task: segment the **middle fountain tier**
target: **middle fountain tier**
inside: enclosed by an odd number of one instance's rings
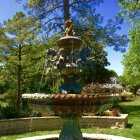
[[[79,50],[81,46],[82,42],[80,39],[74,36],[73,25],[71,20],[67,20],[65,24],[65,36],[61,38],[57,41],[58,47],[59,45],[59,50],[57,53],[53,51],[48,51],[49,56],[53,54],[52,61],[50,62],[54,64],[53,71],[54,72],[59,72],[59,73],[64,80],[59,89],[60,93],[56,94],[44,94],[40,93],[30,94],[23,94],[22,97],[27,100],[29,105],[32,109],[40,112],[45,115],[49,113],[51,114],[58,115],[62,118],[64,123],[60,133],[59,140],[83,140],[83,139],[79,124],[79,120],[82,116],[82,114],[87,113],[96,113],[100,110],[103,105],[113,102],[115,97],[116,97],[116,93],[118,93],[118,89],[112,89],[106,90],[106,88],[100,85],[100,92],[96,92],[92,95],[85,92],[81,94],[82,89],[83,89],[81,84],[79,82],[79,76],[83,66],[86,60],[86,54],[87,50],[85,49],[81,55]],[[93,92],[97,88],[93,88]]]
[[[61,76],[64,80],[64,82],[60,87],[60,93],[65,93],[74,94],[79,93],[82,91],[82,87],[79,82],[78,84],[79,74],[80,74],[83,63],[84,63],[81,57],[80,56],[80,52],[79,50],[81,46],[82,42],[79,38],[73,36],[74,34],[73,28],[72,30],[73,25],[71,20],[68,20],[65,24],[65,36],[61,38],[57,41],[57,43],[60,49],[59,50],[60,53],[59,54],[60,57],[58,62],[55,64],[57,64],[57,68],[59,71]]]

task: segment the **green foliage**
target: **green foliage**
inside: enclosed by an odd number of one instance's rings
[[[48,38],[49,37],[54,35],[55,34],[62,34],[63,32],[64,26],[64,22],[69,19],[71,18],[74,23],[76,27],[76,32],[78,36],[82,36],[85,32],[90,34],[97,42],[102,42],[107,46],[113,46],[116,51],[124,51],[128,41],[125,35],[120,36],[116,34],[116,31],[120,29],[119,25],[120,24],[112,20],[108,20],[107,24],[103,27],[103,18],[100,14],[96,12],[96,8],[104,1],[102,0],[91,0],[87,1],[83,0],[78,1],[70,0],[41,0],[34,0],[36,1],[30,0],[26,0],[24,1],[24,5],[29,14],[36,18],[37,20],[41,22],[41,28],[43,33],[44,31]],[[19,1],[23,1],[21,0],[16,0]]]
[[[129,88],[132,92],[136,93],[137,90],[140,86],[140,24],[137,24],[137,28],[133,27],[133,29],[132,27],[129,33],[130,37],[130,46],[128,51],[125,55],[124,53],[122,64],[124,65],[124,71],[122,77],[120,79],[121,82]]]
[[[36,64],[36,59],[39,59],[40,55],[36,55],[38,51],[37,52],[38,47],[36,35],[37,36],[39,23],[34,20],[34,18],[30,17],[26,17],[26,15],[22,12],[17,12],[13,17],[12,19],[8,19],[7,21],[4,21],[4,26],[0,28],[1,35],[0,44],[0,50],[1,48],[0,56],[0,60],[3,65],[3,69],[1,70],[0,81],[4,86],[8,86],[6,90],[2,91],[5,92],[17,94],[16,95],[14,99],[17,100],[17,105],[20,106],[21,102],[21,94],[25,91],[25,87],[29,82],[29,78],[33,76],[35,73],[35,67],[32,65]],[[27,88],[28,90],[28,85]]]
[[[9,106],[1,107],[0,110],[0,119],[6,119],[17,118],[32,117],[32,116],[35,117],[40,117],[43,115],[40,113],[36,112],[32,112],[32,110],[27,107],[24,107],[19,110],[17,107],[18,106],[13,105],[15,106],[11,105],[7,105]]]
[[[97,115],[102,116],[104,112],[104,111],[109,110],[114,106],[111,104],[104,104],[100,109],[97,114]]]
[[[6,119],[17,118],[32,117],[41,117],[42,115],[41,113],[32,111],[28,106],[26,101],[23,100],[22,107],[21,106],[20,111],[17,105],[16,104],[16,103],[11,102],[11,98],[10,101],[11,103],[8,104],[4,106],[0,105],[0,119]]]
[[[23,31],[29,30],[33,31],[32,32],[28,32],[28,35],[21,36],[22,40],[24,36],[26,40],[23,40],[21,47],[21,60],[18,59],[19,55],[19,46],[15,46],[18,45],[15,43],[13,44],[12,45],[10,41],[8,41],[6,45],[6,42],[4,39],[0,41],[1,52],[0,55],[0,59],[3,64],[0,70],[1,76],[0,74],[0,79],[1,93],[4,93],[10,97],[7,99],[8,103],[10,98],[12,102],[16,103],[17,97],[17,90],[18,92],[17,85],[19,80],[18,77],[18,70],[19,64],[21,67],[21,71],[20,69],[21,74],[20,81],[20,89],[21,93],[34,92],[47,92],[51,93],[52,92],[52,88],[53,86],[51,76],[47,75],[46,74],[46,64],[45,53],[47,48],[52,47],[56,47],[56,45],[54,45],[54,41],[55,42],[58,37],[54,37],[50,39],[49,39],[47,44],[42,45],[42,43],[46,38],[42,36],[39,41],[38,38],[35,38],[30,40],[30,35],[34,35],[38,33],[34,29],[36,26],[35,20],[34,23],[28,23],[32,24],[32,25],[31,29],[28,27],[30,29],[24,29],[25,28],[26,28],[23,24],[24,28],[23,27]],[[16,42],[17,38],[20,36],[16,36],[17,33],[12,33],[15,24],[16,25],[20,21],[21,23],[25,21],[26,21],[26,17],[22,17],[20,16],[20,19],[16,18],[20,15],[18,13],[13,19],[13,21],[11,20],[5,21],[5,28],[1,28],[3,32],[3,38],[7,38],[8,40],[13,40]],[[6,36],[6,33],[11,35],[9,39],[9,36]],[[15,34],[14,37],[13,39],[13,34]],[[5,32],[6,28],[8,30]],[[28,42],[28,38],[29,36],[29,41]],[[19,32],[21,31],[17,31],[15,32]],[[56,82],[57,78],[55,78]]]
[[[81,80],[85,82],[83,83],[92,83],[90,82],[97,83],[104,83],[109,81],[110,76],[109,75],[109,71],[104,67],[110,64],[109,63],[107,59],[107,52],[104,51],[105,46],[101,43],[103,42],[96,42],[95,37],[94,39],[90,32],[85,32],[81,35],[81,39],[82,39],[84,43],[83,42],[82,48],[84,48],[88,47],[89,51],[88,53],[87,60],[84,67],[83,66],[83,70],[81,74]]]
[[[138,0],[126,1],[128,0],[122,0],[124,1],[119,1],[119,2],[122,7],[121,12],[120,10],[120,15],[128,22],[132,25],[131,29],[129,30],[130,46],[128,52],[123,56],[123,60],[122,63],[124,66],[124,70],[123,75],[119,78],[120,82],[128,88],[134,93],[136,93],[137,90],[140,86],[140,50],[140,21],[140,15],[139,17],[140,11],[140,1]]]
[[[108,21],[106,26],[102,26],[103,21],[103,17],[96,13],[96,6],[98,6],[101,2],[102,4],[102,0],[96,1],[92,0],[87,2],[83,0],[76,2],[69,0],[64,1],[60,0],[59,2],[55,0],[54,1],[48,0],[39,0],[35,1],[29,0],[24,1],[26,2],[25,6],[28,13],[34,17],[39,20],[42,26],[40,27],[48,34],[52,34],[47,36],[49,37],[55,34],[55,33],[59,33],[63,30],[64,26],[64,22],[71,17],[75,24],[75,28],[77,35],[81,37],[81,39],[86,43],[82,46],[85,47],[89,47],[92,51],[92,55],[91,53],[90,58],[87,62],[82,74],[83,80],[84,78],[85,83],[96,82],[103,83],[109,81],[110,76],[110,72],[107,69],[103,68],[109,64],[106,57],[107,53],[103,50],[105,45],[110,46],[114,46],[115,51],[116,50],[123,50],[121,51],[125,50],[118,47],[121,46],[121,47],[126,45],[126,40],[125,36],[119,36],[115,33],[118,28],[119,25],[114,22],[111,20]],[[56,10],[59,15],[53,13],[56,13]],[[54,81],[52,77],[52,81]]]
[[[110,72],[110,77],[118,77],[117,73],[113,70],[109,70]]]
[[[19,114],[18,110],[16,106],[9,106],[1,108],[1,113],[3,114],[4,118],[15,118],[19,116]]]
[[[0,94],[4,94],[6,92],[9,87],[9,83],[6,81],[7,82],[3,82],[3,81],[0,77],[0,90]],[[0,76],[1,77],[3,73],[3,68],[4,70],[3,66],[0,66]]]
[[[92,83],[92,82],[95,83],[105,83],[110,82],[110,71],[105,68],[104,67],[97,64],[95,64],[93,60],[88,60],[83,68],[83,70],[81,74],[81,80],[84,81],[85,84]]]
[[[113,108],[121,106],[119,104],[119,97],[115,99],[114,99],[112,107]]]
[[[140,19],[140,15],[139,17],[140,13],[140,1],[138,0],[118,0],[119,5],[121,6],[121,10],[119,14],[119,16],[122,16],[126,21],[134,26],[135,25],[138,23],[139,23]]]

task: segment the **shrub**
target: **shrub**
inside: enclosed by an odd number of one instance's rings
[[[31,117],[31,116],[34,117],[41,117],[42,115],[42,114],[38,112],[34,112],[29,108],[27,104],[23,103],[23,104],[22,108],[19,109],[14,105],[0,106],[0,119],[5,119],[16,118]]]
[[[16,118],[19,114],[17,107],[11,106],[5,106],[7,107],[2,107],[1,110],[2,115],[3,113],[4,118]]]

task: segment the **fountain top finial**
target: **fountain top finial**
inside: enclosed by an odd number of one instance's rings
[[[75,34],[74,30],[73,29],[74,24],[73,23],[71,19],[70,19],[66,21],[65,24],[65,31],[64,32],[65,36],[74,36]]]

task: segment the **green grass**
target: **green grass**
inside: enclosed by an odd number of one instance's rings
[[[121,106],[122,104],[124,110],[129,114],[128,123],[129,123],[127,128],[125,129],[114,129],[116,130],[103,128],[102,129],[98,128],[88,129],[82,129],[82,132],[87,133],[100,133],[109,134],[127,137],[131,138],[135,138],[136,140],[140,140],[140,97],[137,97],[134,101],[121,103]],[[33,132],[18,134],[8,135],[2,136],[1,135],[0,140],[14,140],[18,138],[28,137],[41,135],[52,134],[58,133],[61,131],[36,131],[38,132]]]

